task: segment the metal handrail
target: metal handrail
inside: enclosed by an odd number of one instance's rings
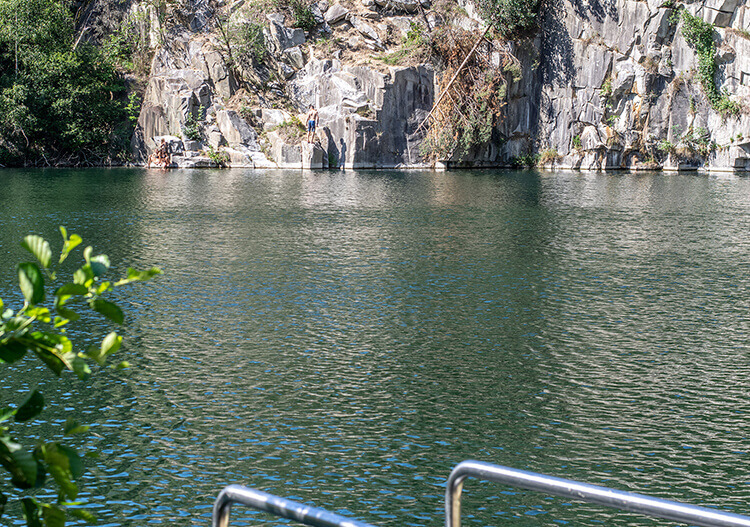
[[[228,527],[231,504],[235,503],[244,505],[288,519],[295,520],[303,524],[315,527],[374,527],[369,524],[335,514],[319,508],[308,506],[298,502],[253,489],[238,485],[229,485],[222,490],[214,503],[212,521],[212,527]]]
[[[447,483],[445,500],[446,520],[445,527],[460,527],[461,508],[460,504],[463,482],[468,477],[472,477],[577,500],[584,501],[646,515],[653,516],[704,527],[750,527],[750,517],[651,497],[639,494],[615,490],[610,488],[586,484],[574,481],[477,461],[465,461],[458,464],[451,473]]]
[[[471,477],[576,500],[583,501],[645,515],[663,518],[702,527],[750,527],[750,517],[708,508],[691,505],[613,489],[477,461],[463,461],[454,468],[447,481],[445,499],[446,527],[461,527],[461,494],[465,479]],[[212,522],[212,527],[228,527],[231,504],[241,504],[313,527],[373,527],[372,525],[260,491],[237,485],[229,485],[222,490],[214,503]]]

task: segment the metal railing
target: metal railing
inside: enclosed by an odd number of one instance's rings
[[[477,461],[463,461],[454,468],[447,481],[445,500],[445,527],[460,527],[461,507],[461,495],[464,481],[469,477],[495,482],[511,486],[605,506],[645,515],[663,518],[702,527],[750,527],[750,517],[708,508],[691,505],[574,481]],[[313,527],[373,527],[372,525],[260,491],[237,485],[230,485],[223,489],[215,501],[212,522],[213,527],[228,527],[231,504],[241,504]]]
[[[245,505],[283,518],[295,520],[303,524],[315,527],[373,527],[372,525],[335,514],[322,509],[305,505],[298,502],[239,485],[230,485],[223,489],[214,503],[212,522],[212,527],[228,527],[231,504],[235,503]]]
[[[574,481],[477,461],[463,461],[451,471],[447,484],[445,501],[446,519],[446,527],[460,527],[460,517],[461,513],[460,500],[464,480],[468,477],[472,477],[553,495],[597,504],[646,515],[653,516],[704,527],[750,527],[750,517],[651,497],[639,494],[615,490],[610,488],[586,484]]]

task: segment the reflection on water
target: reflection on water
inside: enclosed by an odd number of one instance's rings
[[[2,390],[17,390],[40,377],[60,408],[81,404],[80,419],[95,424],[84,446],[106,454],[93,465],[89,499],[111,526],[207,525],[213,500],[224,484],[241,483],[344,513],[380,525],[440,526],[444,480],[455,463],[472,458],[746,513],[750,483],[746,471],[750,406],[746,397],[750,231],[750,181],[660,174],[616,175],[520,172],[377,172],[61,170],[3,172],[0,296],[12,299],[13,265],[25,257],[17,243],[26,232],[39,232],[51,238],[62,223],[124,267],[159,265],[167,273],[157,282],[122,295],[130,316],[127,354],[134,367],[123,374],[106,373],[88,388],[76,382],[47,383],[41,372],[18,370],[0,382]],[[465,522],[478,525],[633,524],[635,518],[475,481],[466,485]],[[236,507],[237,526],[276,521]]]

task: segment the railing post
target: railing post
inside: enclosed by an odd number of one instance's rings
[[[458,464],[451,473],[446,484],[446,527],[460,527],[460,502],[463,482],[468,476],[556,496],[587,502],[654,517],[658,517],[704,527],[750,527],[750,517],[713,509],[686,504],[579,482],[477,461],[465,461]]]

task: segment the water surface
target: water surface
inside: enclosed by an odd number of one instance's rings
[[[160,266],[166,274],[155,282],[119,293],[128,314],[124,355],[134,366],[124,373],[104,372],[89,386],[68,378],[55,383],[43,372],[23,366],[3,374],[0,387],[9,393],[41,381],[52,407],[94,425],[81,448],[104,453],[90,467],[84,498],[108,526],[209,525],[212,502],[224,484],[241,483],[386,526],[441,526],[445,480],[452,467],[463,459],[476,459],[750,514],[748,363],[750,260],[750,180],[663,174],[609,175],[545,172],[447,172],[152,171],[118,170],[2,171],[0,245],[0,294],[7,304],[17,300],[14,264],[27,258],[17,242],[30,231],[54,240],[60,224],[111,257],[117,268]],[[649,525],[649,520],[472,480],[466,484],[464,522],[469,525]],[[237,506],[233,526],[276,521]],[[92,319],[76,338],[107,331],[104,323]],[[57,430],[58,422],[40,421],[39,428]],[[11,525],[21,524],[17,509],[11,509]]]

